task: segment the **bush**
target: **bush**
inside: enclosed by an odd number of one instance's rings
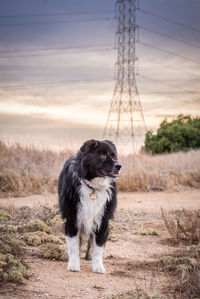
[[[25,284],[26,282],[27,274],[27,270],[25,266],[20,262],[13,257],[13,255],[9,254],[4,254],[0,253],[0,282],[6,283],[7,282],[12,282],[18,284]]]
[[[40,246],[39,251],[39,256],[45,259],[50,259],[55,260],[66,261],[67,259],[67,254],[56,244],[51,243],[47,243]]]
[[[192,117],[188,115],[183,115],[179,114],[177,118],[170,122],[165,120],[161,123],[159,128],[156,134],[153,134],[153,132],[149,131],[146,134],[144,150],[146,152],[154,154],[170,152],[187,151],[191,149],[195,149],[200,148],[200,116]]]
[[[14,238],[9,237],[8,235],[9,234],[0,236],[0,253],[3,254],[11,254],[16,257],[22,255],[23,251],[23,248],[22,248],[25,244],[20,240],[18,240]]]
[[[40,219],[34,219],[30,221],[27,225],[30,231],[42,231],[47,233],[51,233],[51,229],[50,228],[45,222]]]
[[[189,298],[194,299],[200,298],[200,265],[199,265],[192,271],[183,271],[181,274],[181,276],[179,282],[179,288],[182,293],[182,298],[187,299]]]
[[[180,210],[176,210],[170,213],[167,212],[162,209],[161,208],[162,217],[164,221],[166,227],[171,236],[176,240],[183,241],[185,241],[190,244],[197,244],[200,240],[200,210],[194,211],[188,211],[184,209]]]
[[[36,246],[40,245],[44,243],[50,243],[50,242],[59,244],[63,244],[63,242],[58,238],[53,235],[50,235],[42,231],[35,231],[37,232],[32,232],[26,233],[21,237],[26,243],[28,245],[32,246]]]

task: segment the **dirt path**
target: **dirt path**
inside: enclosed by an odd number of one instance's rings
[[[162,207],[168,210],[172,210],[183,207],[189,209],[194,209],[199,206],[200,202],[200,190],[196,189],[191,189],[178,192],[145,192],[147,193],[139,192],[118,192],[118,209],[128,209],[138,211],[159,212],[161,207]],[[9,205],[17,207],[26,206],[33,208],[38,207],[38,205],[50,205],[57,204],[58,199],[56,195],[48,194],[42,195],[34,195],[26,197],[18,198],[11,197],[9,198],[0,198],[0,205],[6,207]]]
[[[9,289],[0,297],[5,299],[12,298],[52,298],[56,299],[67,298],[86,298],[88,299],[101,298],[114,294],[121,293],[130,289],[141,288],[149,294],[164,293],[166,287],[175,282],[166,274],[156,270],[155,264],[160,256],[168,255],[177,249],[162,241],[168,236],[164,225],[160,215],[160,206],[170,211],[181,207],[193,209],[200,207],[200,190],[189,190],[175,193],[158,192],[160,193],[119,193],[118,200],[118,206],[113,229],[111,232],[118,241],[114,242],[108,241],[104,253],[104,262],[107,273],[103,275],[92,273],[91,268],[91,262],[83,260],[84,254],[84,248],[81,257],[81,273],[76,273],[68,272],[66,268],[66,263],[62,262],[43,260],[31,255],[26,256],[25,261],[29,267],[29,271],[30,277],[26,286],[17,287],[16,289]],[[4,199],[0,199],[0,205],[4,207],[8,205],[18,207],[25,205],[34,208],[40,205],[51,205],[57,203],[56,196],[31,196],[26,198]],[[161,236],[142,236],[134,233],[143,228],[152,228],[159,229]]]

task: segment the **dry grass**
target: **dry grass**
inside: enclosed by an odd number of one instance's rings
[[[157,295],[149,296],[145,291],[136,288],[135,290],[130,290],[126,292],[119,294],[114,295],[107,297],[104,298],[106,299],[167,299],[164,295],[160,294],[155,294]]]
[[[200,151],[191,151],[186,153],[182,152],[169,154],[157,155],[152,156],[145,154],[131,155],[127,157],[121,157],[120,161],[123,165],[121,175],[118,184],[119,189],[123,191],[153,191],[151,190],[159,191],[172,190],[176,191],[183,187],[193,187],[200,188]]]
[[[37,149],[33,146],[28,147],[24,147],[19,144],[9,145],[2,141],[0,141],[0,190],[3,195],[8,194],[6,195],[22,196],[28,194],[39,194],[45,192],[57,192],[57,181],[59,173],[65,161],[72,153],[68,151],[57,153],[50,150],[41,150]]]
[[[22,196],[30,194],[38,194],[46,192],[57,193],[57,183],[59,174],[65,161],[72,153],[69,149],[58,153],[50,150],[40,150],[32,146],[28,147],[24,147],[19,144],[9,145],[0,140],[0,188],[1,192],[0,196]],[[118,182],[118,188],[122,191],[151,191],[178,190],[183,187],[200,187],[200,151],[192,151],[185,153],[178,153],[153,156],[144,154],[132,155],[120,157],[120,161],[123,167]]]
[[[200,240],[200,210],[194,211],[185,210],[185,209],[180,210],[176,210],[172,212],[167,212],[162,209],[161,211],[163,220],[168,231],[172,237],[176,240],[180,241],[184,241],[190,244],[197,244]]]
[[[195,299],[200,298],[200,265],[197,265],[199,266],[195,268],[194,271],[189,272],[185,271],[182,272],[181,275],[179,282],[179,288],[182,293],[183,296],[181,297],[184,299],[189,299],[187,298]]]
[[[180,244],[184,242],[184,243],[191,244],[184,253],[182,257],[178,257],[166,256],[160,258],[159,262],[164,266],[165,270],[174,271],[179,274],[179,278],[178,282],[177,291],[181,293],[181,298],[186,299],[193,299],[200,298],[200,210],[191,211],[183,209],[181,210],[177,210],[172,212],[168,212],[161,210],[163,220],[168,231],[174,240],[178,240]]]

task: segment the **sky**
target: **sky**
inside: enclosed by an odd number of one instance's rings
[[[117,51],[115,34],[117,27],[117,21],[115,17],[115,0],[18,0],[0,0],[0,137],[12,141],[31,144],[58,149],[67,146],[76,146],[90,138],[102,139],[103,132],[115,85]],[[200,93],[199,89],[200,69],[200,0],[140,0],[136,21],[139,27],[137,35],[136,52],[138,60],[136,66],[136,79],[144,114],[147,129],[156,130],[162,120],[166,117],[170,119],[180,113],[199,114],[200,106]]]

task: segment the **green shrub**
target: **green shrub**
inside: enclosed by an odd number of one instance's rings
[[[37,232],[32,232],[26,233],[21,237],[26,243],[28,245],[32,246],[36,246],[40,245],[44,243],[50,243],[50,242],[59,244],[63,244],[63,242],[58,238],[53,235],[50,235],[44,232],[40,231],[35,231]]]
[[[156,230],[151,228],[147,228],[146,230],[138,231],[136,233],[137,235],[148,236],[148,235],[153,236],[158,236],[159,237],[160,236],[160,232]]]
[[[165,120],[161,123],[159,128],[156,134],[153,134],[153,132],[149,131],[146,134],[144,150],[145,152],[155,154],[173,152],[183,151],[187,151],[191,149],[195,149],[200,148],[200,116],[192,117],[188,115],[184,115],[180,114],[177,118],[170,122]]]
[[[20,256],[23,252],[23,248],[22,248],[25,244],[24,245],[23,241],[12,238],[7,235],[2,235],[0,238],[0,253],[5,254],[9,253],[10,254],[14,255],[16,258],[16,256]]]
[[[25,266],[20,262],[13,257],[13,255],[9,254],[1,254],[0,252],[0,282],[12,282],[18,284],[25,284],[26,282],[27,274],[27,270]]]
[[[45,259],[49,259],[65,261],[67,260],[67,254],[56,244],[51,243],[47,243],[40,246],[39,251],[39,256]]]
[[[27,226],[28,226],[28,228],[32,231],[42,231],[47,233],[51,233],[51,231],[50,227],[46,224],[45,223],[45,222],[40,219],[34,219],[30,221]]]
[[[8,221],[12,219],[11,215],[10,215],[6,212],[4,210],[0,209],[0,221]]]

